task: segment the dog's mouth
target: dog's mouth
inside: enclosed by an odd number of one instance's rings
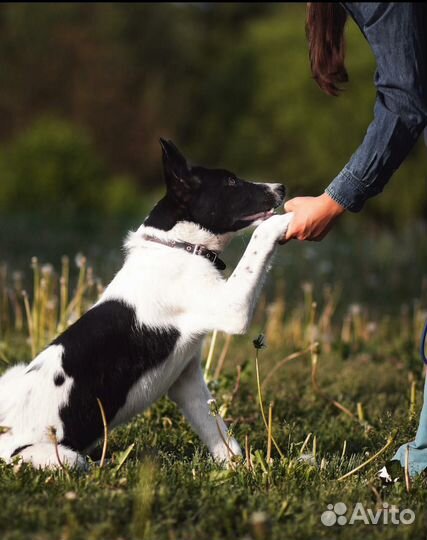
[[[273,216],[275,212],[274,208],[270,209],[270,210],[257,213],[248,215],[249,216],[240,217],[241,221],[245,221],[252,222],[261,220],[262,221],[266,220],[272,216]]]

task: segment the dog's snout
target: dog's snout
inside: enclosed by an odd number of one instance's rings
[[[279,183],[271,184],[271,188],[277,199],[278,203],[281,203],[285,198],[286,194],[286,190],[285,186]]]

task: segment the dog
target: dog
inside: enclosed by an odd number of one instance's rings
[[[9,428],[0,438],[0,458],[10,463],[16,455],[36,467],[85,466],[84,456],[103,437],[103,423],[98,399],[102,405],[110,429],[129,420],[166,394],[176,403],[216,461],[228,462],[232,455],[242,455],[237,440],[229,436],[223,419],[210,415],[211,395],[203,377],[200,361],[203,340],[207,333],[216,330],[232,334],[247,333],[259,293],[279,240],[283,237],[292,218],[292,214],[272,215],[285,198],[285,188],[282,184],[254,183],[240,179],[230,171],[191,165],[172,142],[161,139],[166,194],[157,204],[136,232],[130,232],[125,243],[126,257],[123,265],[95,305],[58,337],[27,365],[21,364],[11,368],[0,378],[0,425]],[[228,279],[223,278],[224,264],[220,258],[221,252],[237,233],[252,226],[257,226],[239,263]],[[52,429],[57,439],[52,442]]]

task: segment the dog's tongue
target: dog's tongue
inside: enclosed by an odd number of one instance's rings
[[[272,216],[274,213],[274,209],[272,209],[267,211],[254,214],[246,216],[241,219],[244,221],[253,221],[258,220],[260,219],[265,220]]]

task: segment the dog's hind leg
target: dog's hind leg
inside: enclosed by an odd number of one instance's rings
[[[65,466],[83,468],[86,463],[84,458],[77,452],[60,444],[56,446],[52,443],[37,443],[35,444],[26,446],[16,450],[11,457],[20,456],[24,462],[30,463],[36,468],[56,468]]]
[[[239,445],[236,440],[229,435],[227,428],[223,420],[219,415],[212,416],[209,403],[212,397],[204,379],[200,364],[199,358],[195,357],[190,362],[186,368],[175,382],[170,388],[168,394],[171,399],[177,403],[181,410],[203,442],[207,445],[214,458],[219,461],[229,461],[235,455],[241,455],[241,450]]]

